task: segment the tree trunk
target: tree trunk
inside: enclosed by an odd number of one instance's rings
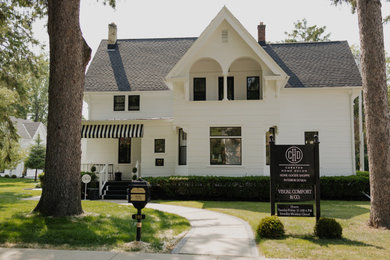
[[[34,182],[38,181],[37,180],[37,170],[36,168],[35,173]]]
[[[366,128],[370,177],[371,208],[369,225],[378,228],[390,228],[390,120],[387,94],[385,60],[383,30],[380,0],[357,0],[357,7],[360,36],[361,54],[362,77],[366,123]]]
[[[50,65],[49,98],[48,127],[45,173],[45,183],[40,201],[33,211],[49,216],[65,216],[82,214],[80,184],[81,142],[81,125],[83,90],[86,66],[90,58],[91,50],[83,39],[79,24],[79,0],[70,0],[64,1],[48,0],[48,28],[50,48]]]

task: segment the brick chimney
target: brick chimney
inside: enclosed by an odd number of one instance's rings
[[[117,38],[117,27],[115,23],[112,23],[108,25],[108,44],[107,48],[110,50],[115,50]]]
[[[266,25],[261,22],[260,23],[257,28],[258,30],[258,43],[263,46],[264,45],[266,45],[266,39],[265,35],[266,31]]]

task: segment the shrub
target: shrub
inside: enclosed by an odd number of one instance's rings
[[[257,234],[262,238],[279,238],[283,237],[285,231],[284,230],[284,226],[283,224],[277,216],[273,216],[269,217],[266,217],[261,220],[258,226],[257,230]]]
[[[14,174],[10,177],[12,178],[16,178],[18,177]]]
[[[266,176],[234,177],[202,176],[188,176],[184,177],[173,176],[169,177],[144,177],[152,186],[152,199],[162,199],[193,200],[214,200],[227,201],[231,200],[240,201],[269,201],[270,178]],[[321,177],[320,181],[321,193],[320,197],[323,201],[325,199],[334,200],[368,200],[362,193],[362,191],[369,194],[369,181],[368,174],[361,174],[363,175],[350,176]]]
[[[38,175],[39,183],[40,188],[43,188],[44,182],[44,172],[43,172]]]
[[[342,234],[342,228],[341,226],[335,219],[331,218],[325,218],[321,217],[316,224],[314,230],[315,235],[319,237],[320,238],[332,239],[337,238],[341,238]]]
[[[9,178],[11,177],[7,174],[3,176],[5,177],[3,178]]]

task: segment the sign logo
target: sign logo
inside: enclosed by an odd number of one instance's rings
[[[286,151],[285,156],[287,161],[293,164],[296,164],[300,162],[303,158],[303,153],[301,149],[295,146],[290,146]]]

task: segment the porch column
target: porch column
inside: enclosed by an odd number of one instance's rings
[[[227,79],[227,74],[223,74],[223,85],[224,83],[223,88],[224,92],[223,93],[223,100],[226,101],[228,100],[227,87],[228,84]]]

